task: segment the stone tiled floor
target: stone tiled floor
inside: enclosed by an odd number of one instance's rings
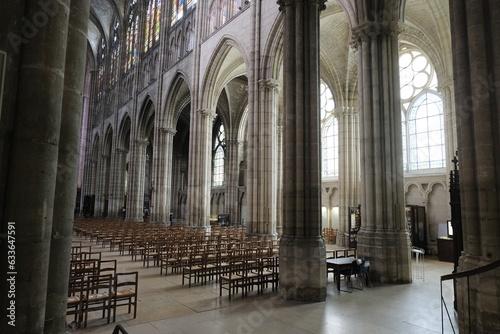
[[[453,268],[452,263],[440,262],[433,257],[427,256],[424,263],[424,278],[415,278],[412,284],[394,285],[375,284],[371,289],[355,290],[351,293],[337,292],[331,277],[328,280],[326,301],[317,303],[302,303],[282,300],[277,293],[267,290],[262,296],[252,292],[246,299],[237,294],[230,302],[227,296],[219,297],[219,286],[215,283],[210,283],[204,286],[195,285],[190,288],[181,285],[181,275],[160,276],[158,267],[143,268],[141,261],[132,261],[130,256],[121,256],[116,252],[112,252],[83,240],[92,246],[93,251],[103,250],[103,258],[118,258],[118,271],[139,271],[139,303],[136,320],[126,313],[126,308],[118,309],[117,322],[108,324],[101,318],[90,319],[87,328],[73,331],[74,333],[97,334],[111,334],[118,323],[130,334],[246,334],[257,333],[261,334],[274,333],[298,334],[311,333],[363,333],[408,334],[441,333],[440,276],[451,272]],[[451,309],[453,300],[451,283],[444,282],[444,296]],[[451,327],[445,322],[445,333],[452,333]]]

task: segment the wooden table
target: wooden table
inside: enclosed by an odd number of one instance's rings
[[[340,275],[342,270],[345,269],[349,269],[352,267],[352,263],[357,260],[356,259],[349,257],[345,258],[338,258],[326,259],[327,267],[327,268],[331,268],[334,270],[335,278],[337,286],[337,289],[340,293]]]

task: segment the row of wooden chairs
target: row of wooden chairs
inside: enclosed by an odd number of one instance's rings
[[[357,249],[355,248],[346,248],[344,249],[340,249],[330,250],[326,251],[326,257],[329,258],[343,258],[348,257],[357,258]]]
[[[112,321],[116,322],[116,311],[118,307],[124,306],[128,306],[128,313],[131,313],[131,307],[134,306],[134,319],[137,313],[138,273],[138,271],[130,272],[116,273],[116,275],[108,274],[104,274],[87,276],[83,279],[78,277],[70,277],[69,281],[68,294],[67,315],[73,315],[78,327],[82,324],[86,328],[88,320],[88,314],[91,312],[102,311],[102,318],[107,318],[107,323],[109,323],[112,315]]]
[[[228,291],[229,301],[233,295],[237,294],[241,291],[242,296],[246,297],[249,291],[253,291],[255,286],[257,289],[257,293],[261,294],[270,284],[273,291],[275,291],[279,283],[279,257],[275,254],[270,256],[244,257],[232,256],[227,263],[224,271],[219,277],[219,292],[221,297],[224,290]]]
[[[338,231],[339,230],[335,228],[331,228],[325,227],[327,228],[323,228],[323,236],[325,239],[326,243],[331,244],[335,244],[336,242]]]
[[[108,324],[113,313],[113,323],[116,319],[116,311],[118,307],[124,306],[128,306],[128,314],[134,306],[134,319],[137,314],[138,288],[138,272],[117,272],[117,259],[102,260],[101,256],[101,252],[92,252],[90,248],[85,251],[78,252],[79,249],[87,248],[79,245],[72,247],[68,288],[67,315],[74,315],[74,320],[79,328],[83,324],[86,328],[88,320],[88,314],[92,312],[102,311],[102,318],[107,318]]]

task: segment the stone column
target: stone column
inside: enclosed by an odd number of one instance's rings
[[[16,114],[10,139],[11,150],[7,164],[6,193],[0,233],[10,236],[9,241],[5,237],[0,245],[3,263],[1,267],[2,293],[1,302],[3,318],[0,322],[0,333],[43,333],[47,295],[50,248],[56,180],[65,71],[66,49],[70,0],[59,1],[24,1],[24,11],[21,17],[16,17],[22,24],[18,31],[11,31],[9,36],[17,38],[17,51],[10,53],[8,58],[20,58],[15,109]],[[15,246],[15,260],[6,267],[8,251],[14,249],[9,245]],[[15,317],[6,317],[13,312],[7,311],[8,307],[14,308]],[[8,296],[8,289],[15,289],[15,296]]]
[[[459,260],[459,272],[477,268],[500,260],[500,134],[500,114],[498,109],[500,73],[500,21],[500,2],[491,0],[477,1],[456,0],[450,3],[451,29],[455,86],[455,100],[457,123],[463,239],[464,250]],[[460,332],[489,333],[500,332],[498,313],[500,302],[499,270],[497,270],[457,281],[457,301]]]
[[[126,157],[129,151],[124,148],[116,148],[114,153],[114,157],[112,160],[113,163],[111,171],[111,183],[110,187],[112,195],[110,198],[108,210],[111,214],[109,216],[122,218],[121,208],[125,205],[124,199],[125,191],[125,181],[126,161]]]
[[[404,207],[405,206],[402,155],[398,40],[400,11],[404,10],[404,0],[391,0],[379,1],[379,6],[375,11],[370,0],[359,1],[355,4],[347,0],[338,0],[348,13],[352,29],[353,43],[358,49],[358,82],[360,105],[359,125],[360,131],[361,219],[361,228],[358,234],[358,254],[362,257],[368,257],[372,259],[370,272],[372,277],[382,282],[399,283],[411,283],[411,277],[409,237],[405,226]]]
[[[255,105],[258,109],[249,114],[249,126],[251,130],[248,135],[247,192],[247,233],[269,238],[276,238],[277,176],[277,113],[277,99],[279,91],[279,81],[272,79],[259,81],[259,91],[253,96],[260,101]]]
[[[339,229],[337,237],[336,244],[341,246],[348,247],[344,234],[349,232],[350,224],[349,207],[354,207],[360,205],[360,183],[359,148],[359,116],[357,108],[350,106],[348,105],[337,108],[339,119],[339,187],[340,191],[339,210]]]
[[[146,159],[146,149],[149,141],[141,140],[132,140],[132,154],[129,165],[130,174],[129,175],[128,192],[126,210],[126,219],[133,221],[143,221],[144,197],[144,191],[145,187],[144,183]]]
[[[224,213],[228,213],[230,216],[231,223],[239,223],[238,219],[239,215],[239,207],[238,203],[239,197],[239,152],[243,142],[236,139],[226,139],[226,154],[225,173],[226,177],[225,186],[225,206]]]
[[[89,85],[88,92],[90,99],[88,102],[88,109],[86,122],[85,145],[85,151],[80,153],[85,155],[83,159],[84,166],[83,173],[82,196],[82,208],[81,212],[83,213],[84,200],[86,196],[90,196],[95,194],[94,185],[94,177],[93,142],[92,130],[94,125],[93,110],[95,95],[95,88],[98,75],[97,71],[90,71],[90,77],[87,84]]]
[[[172,180],[173,146],[173,138],[176,134],[176,130],[172,128],[159,128],[159,148],[157,151],[157,156],[159,160],[157,175],[154,176],[154,194],[153,198],[154,204],[151,215],[151,221],[160,222],[164,223],[169,222],[169,213],[171,212]]]
[[[278,239],[282,235],[283,227],[283,125],[278,125],[276,129],[277,141],[277,177],[277,189],[276,187],[277,197],[276,212],[277,216],[276,221],[276,230]],[[280,112],[277,110],[278,114]]]
[[[456,118],[454,104],[454,92],[453,81],[450,77],[439,84],[438,89],[442,96],[443,102],[443,106],[445,125],[445,132],[447,171],[447,175],[454,167],[451,162],[456,153],[458,147],[456,125]]]
[[[211,179],[212,145],[212,127],[213,121],[216,115],[214,110],[207,109],[200,109],[191,116],[190,142],[189,157],[189,164],[187,198],[187,221],[189,225],[197,227],[210,227],[210,201]]]
[[[54,216],[52,224],[52,234],[50,248],[50,256],[44,333],[51,333],[55,334],[64,333],[66,325],[67,283],[69,278],[74,212],[75,205],[81,129],[81,118],[83,106],[83,93],[85,77],[87,37],[87,30],[90,8],[90,0],[71,1],[69,23],[63,98],[58,161],[58,168],[54,204]]]
[[[319,14],[325,7],[325,0],[279,0],[280,8],[284,16],[283,58],[284,79],[284,133],[283,216],[283,234],[280,240],[280,293],[283,298],[304,301],[324,301],[326,297],[325,243],[321,233],[321,161],[319,85]]]

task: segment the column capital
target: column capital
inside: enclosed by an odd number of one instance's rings
[[[298,0],[277,0],[277,2],[276,2],[279,6],[279,10],[280,12],[284,11],[286,6],[292,5],[298,2],[296,1]],[[308,2],[311,4],[317,4],[318,6],[318,10],[321,11],[325,10],[326,8],[326,2],[329,0],[309,0]]]
[[[354,107],[340,107],[338,110],[336,107],[336,111],[340,116],[340,114],[345,116],[358,115],[359,113],[359,109]]]
[[[177,132],[177,130],[173,128],[168,128],[162,127],[161,129],[160,127],[160,132],[161,130],[162,134],[172,135],[170,136],[175,136],[175,135]]]
[[[199,109],[197,112],[198,116],[201,117],[208,117],[212,119],[214,119],[216,117],[216,113],[215,110],[209,109]]]
[[[265,90],[266,89],[279,91],[281,88],[281,83],[279,80],[272,78],[268,78],[270,79],[265,79],[259,80],[259,86],[261,91]]]
[[[437,91],[440,92],[449,92],[453,89],[454,85],[453,81],[453,77],[448,77],[443,80],[441,80],[439,85],[437,87]]]
[[[147,146],[149,143],[149,141],[145,140],[143,140],[135,139],[134,142],[136,145],[141,146]]]
[[[353,28],[352,29],[351,40],[349,43],[351,47],[356,51],[359,45],[365,42],[371,41],[379,36],[390,36],[397,37],[406,29],[406,25],[402,22],[398,20],[392,21],[384,21],[380,22],[376,21],[366,21]]]

